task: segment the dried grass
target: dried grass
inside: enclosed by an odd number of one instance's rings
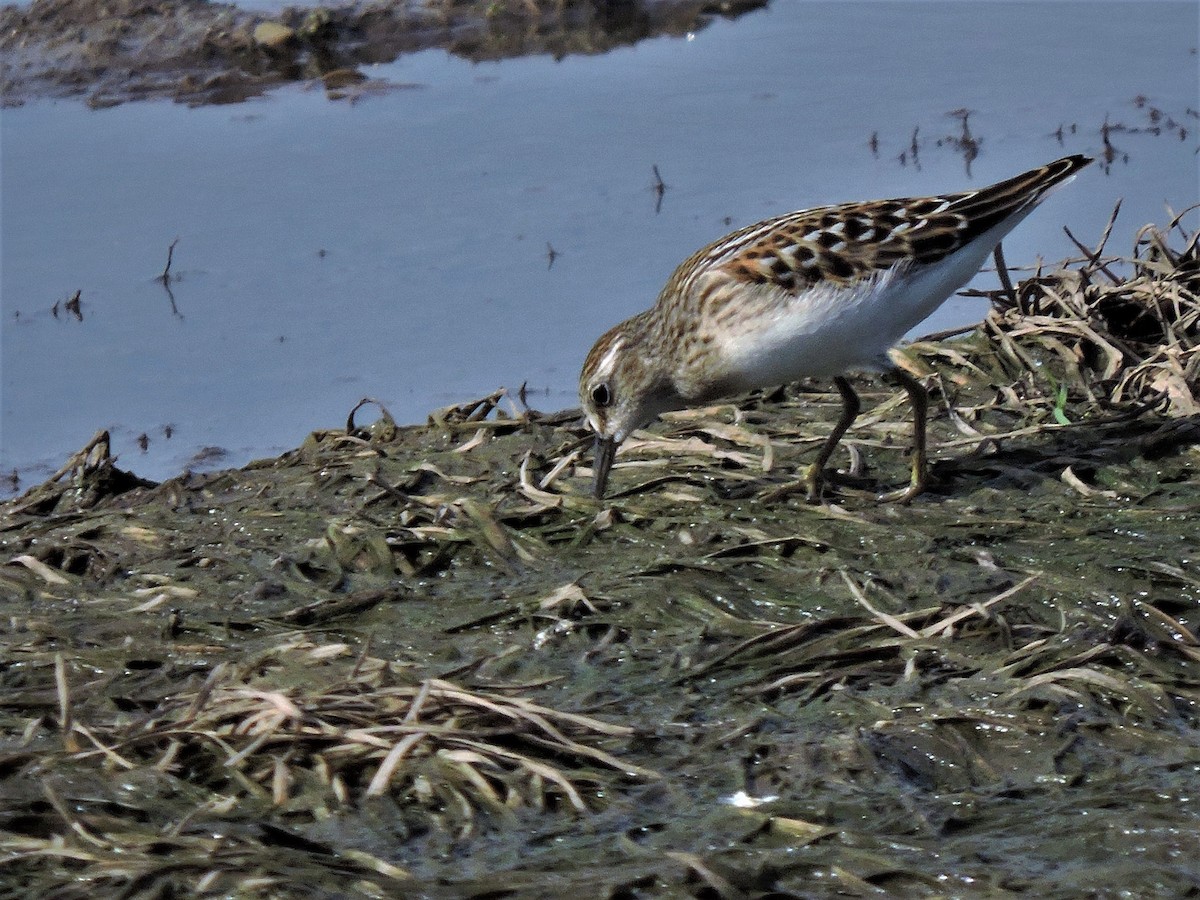
[[[1151,867],[1167,893],[1200,888],[1189,844],[1197,820],[1187,798],[1200,757],[1200,579],[1195,570],[1200,266],[1196,237],[1173,226],[1140,231],[1129,258],[1083,247],[1084,258],[995,292],[986,324],[963,341],[910,344],[903,363],[931,387],[936,486],[906,509],[874,503],[875,490],[902,470],[909,415],[903,396],[877,381],[860,382],[869,411],[848,435],[834,504],[762,503],[761,495],[807,460],[837,414],[840,397],[815,384],[676,415],[630,441],[615,473],[616,496],[599,506],[587,496],[587,435],[575,411],[545,417],[500,393],[436,413],[426,428],[400,428],[391,418],[313,435],[299,450],[237,472],[183,477],[149,489],[115,469],[102,434],[48,482],[2,508],[0,589],[9,634],[0,670],[0,897],[224,895],[753,896],[845,892],[1083,894],[1142,882]],[[1133,846],[1125,829],[1152,819],[1158,830]]]

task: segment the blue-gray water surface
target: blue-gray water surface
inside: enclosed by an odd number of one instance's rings
[[[379,397],[400,421],[421,421],[432,408],[528,383],[531,405],[548,410],[574,405],[577,370],[595,337],[615,322],[649,305],[674,266],[696,248],[741,224],[806,205],[970,188],[1072,152],[1103,154],[1102,123],[1146,129],[1156,108],[1181,128],[1109,132],[1117,153],[1110,167],[1093,166],[1031,216],[1004,244],[1010,265],[1072,255],[1064,224],[1085,242],[1096,240],[1118,198],[1125,200],[1111,249],[1126,251],[1135,228],[1198,201],[1197,37],[1200,7],[1193,2],[1015,3],[777,3],[767,9],[678,38],[659,38],[601,56],[535,57],[478,65],[432,50],[366,71],[396,88],[336,103],[315,87],[290,87],[241,105],[189,109],[162,101],[94,111],[77,102],[35,102],[1,113],[0,470],[18,472],[22,489],[50,472],[101,427],[110,429],[123,466],[153,479],[176,475],[204,447],[223,448],[207,465],[235,465],[294,445],[313,429],[339,426],[361,396]],[[980,301],[954,297],[921,331],[968,323],[983,315]],[[971,167],[945,138],[960,134],[958,108],[965,108],[980,150]],[[157,278],[175,238],[173,302]],[[657,210],[652,166],[668,185]],[[79,290],[81,322],[62,306]],[[916,127],[920,164],[909,152]]]

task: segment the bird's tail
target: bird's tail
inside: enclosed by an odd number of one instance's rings
[[[1068,156],[957,198],[947,211],[966,216],[970,224],[970,230],[978,234],[986,233],[1002,221],[1034,207],[1055,190],[1070,181],[1078,171],[1092,162],[1092,158],[1077,154]]]

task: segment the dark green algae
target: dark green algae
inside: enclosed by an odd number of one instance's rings
[[[1139,398],[1098,404],[1095,371],[1021,337],[1040,365],[1017,371],[996,314],[969,340],[910,347],[910,365],[932,377],[934,488],[908,506],[876,503],[875,492],[906,481],[906,408],[885,384],[861,378],[865,419],[847,436],[867,465],[835,479],[823,506],[760,497],[792,478],[837,414],[836,396],[817,383],[671,418],[619,459],[605,504],[587,498],[587,437],[574,414],[536,415],[498,395],[437,414],[426,427],[375,424],[313,434],[299,449],[248,468],[145,485],[115,467],[100,441],[62,477],[4,505],[0,526],[4,645],[0,671],[0,883],[6,896],[132,896],[805,897],[886,892],[925,896],[1179,896],[1200,892],[1200,641],[1200,422]],[[388,750],[426,722],[421,740],[379,784]],[[281,696],[299,711],[260,727]]]

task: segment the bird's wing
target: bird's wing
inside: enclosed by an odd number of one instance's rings
[[[794,294],[816,285],[849,286],[900,264],[913,265],[935,263],[1010,219],[1017,219],[1092,160],[1075,154],[978,190],[919,198],[902,198],[852,203],[798,211],[748,226],[725,237],[692,255],[675,273],[676,290],[704,274],[717,274],[736,282],[773,286]]]

